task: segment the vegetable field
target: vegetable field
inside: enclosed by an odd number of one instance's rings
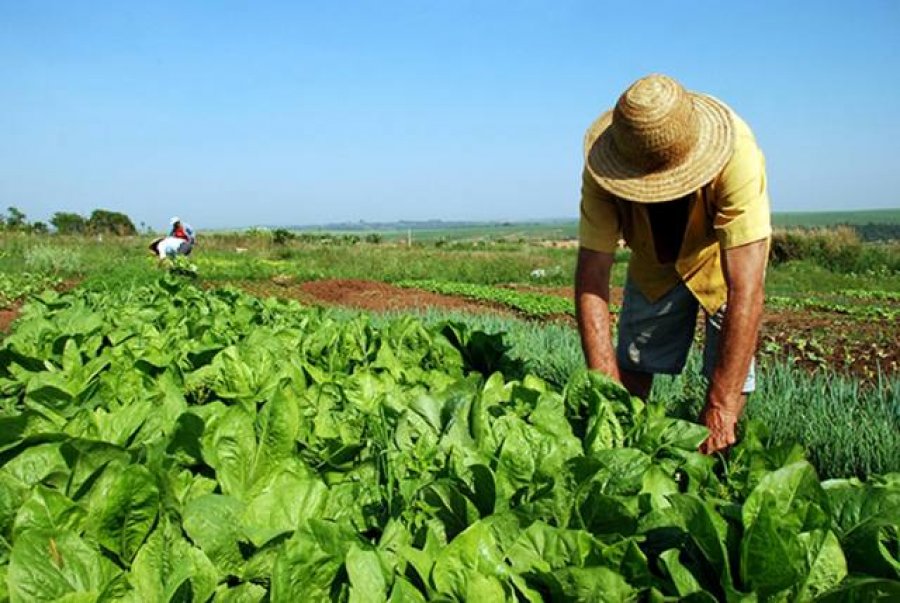
[[[859,601],[900,600],[900,473],[821,482],[797,445],[770,446],[763,430],[753,423],[727,459],[696,453],[706,428],[667,415],[660,404],[643,404],[600,376],[577,371],[561,389],[531,374],[509,354],[504,339],[451,321],[430,326],[408,315],[376,323],[364,314],[348,318],[293,302],[261,300],[232,289],[203,290],[178,279],[165,278],[140,288],[41,294],[24,306],[15,328],[0,347],[0,601],[671,601]]]

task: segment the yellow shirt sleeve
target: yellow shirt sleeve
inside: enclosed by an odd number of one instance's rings
[[[599,186],[588,171],[584,169],[582,177],[581,206],[579,226],[579,245],[589,250],[611,253],[615,253],[621,234],[621,226],[617,208],[613,197]]]
[[[770,205],[767,191],[764,156],[757,145],[750,129],[739,117],[733,116],[736,130],[733,154],[713,184],[713,190],[716,196],[716,212],[713,225],[721,247],[725,250],[771,237]]]

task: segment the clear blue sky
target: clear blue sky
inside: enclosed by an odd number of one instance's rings
[[[515,220],[577,217],[583,131],[633,80],[652,71],[680,78],[686,87],[722,98],[749,122],[766,154],[774,211],[900,207],[900,1],[823,1],[497,2],[483,0],[336,2],[60,2],[0,0],[0,210],[17,205],[31,220],[47,219],[56,211],[116,210],[160,230],[175,213],[201,228],[411,219]]]

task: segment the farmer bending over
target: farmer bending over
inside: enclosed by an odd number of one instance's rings
[[[771,225],[763,156],[747,124],[723,103],[709,96],[686,91],[677,81],[662,75],[651,75],[635,82],[621,95],[614,109],[601,115],[586,132],[575,293],[578,325],[587,366],[618,379],[633,395],[647,398],[655,373],[678,374],[683,369],[694,334],[699,306],[706,314],[706,332],[703,370],[710,383],[701,419],[710,432],[700,451],[711,454],[735,443],[735,426],[755,385],[753,357],[762,315],[764,279]],[[611,344],[609,314],[609,286],[615,251],[620,238],[632,249],[618,326],[619,336],[615,355]]]
[[[189,244],[184,240],[180,238],[171,236],[158,238],[151,242],[149,246],[150,252],[158,257],[160,261],[168,259],[173,259],[179,255],[187,255],[189,252]]]
[[[192,227],[177,217],[172,217],[170,221],[170,230],[167,237],[174,238],[182,240],[185,244],[181,245],[179,252],[183,255],[189,255],[196,242],[196,238]]]

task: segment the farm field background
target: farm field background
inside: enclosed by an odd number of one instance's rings
[[[98,239],[6,234],[0,254],[0,400],[0,585],[0,602],[84,596],[83,600],[295,600],[300,596],[362,601],[371,592],[391,601],[579,599],[579,593],[601,590],[615,600],[693,596],[699,600],[743,597],[843,600],[897,595],[900,446],[900,262],[897,243],[864,244],[845,231],[784,236],[774,245],[760,358],[761,388],[749,402],[743,442],[725,458],[711,459],[694,452],[704,433],[693,422],[704,400],[696,353],[682,377],[659,380],[647,406],[636,404],[609,383],[585,374],[570,304],[575,251],[568,234],[553,223],[549,231],[508,225],[502,233],[452,228],[409,239],[407,233],[301,233],[273,231],[203,235],[193,257],[175,267],[160,267],[140,237]],[[614,276],[614,298],[620,298],[627,252],[623,251]],[[173,556],[187,561],[177,569],[163,561]]]
[[[571,239],[577,236],[577,220],[545,220],[547,221],[482,223],[474,222],[455,222],[361,223],[357,224],[347,223],[319,226],[297,226],[289,229],[310,234],[335,234],[354,235],[363,237],[375,234],[387,239],[402,241],[410,234],[418,241],[437,241],[503,239],[548,240]],[[806,228],[848,226],[878,226],[883,227],[900,226],[900,209],[882,209],[838,212],[775,212],[772,217],[773,225],[777,228]]]

